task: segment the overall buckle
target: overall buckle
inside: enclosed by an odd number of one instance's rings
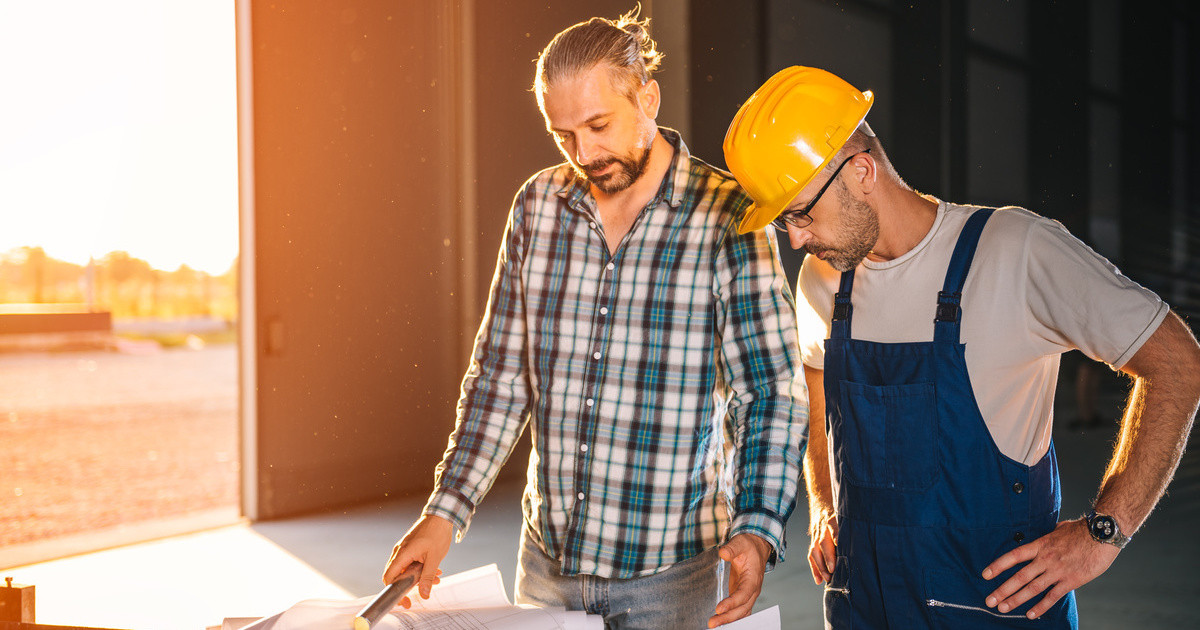
[[[950,292],[940,291],[938,295],[939,299],[936,311],[935,322],[958,322],[961,315],[961,308],[959,304],[961,297],[961,292]]]

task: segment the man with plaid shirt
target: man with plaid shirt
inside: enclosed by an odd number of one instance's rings
[[[595,18],[556,35],[538,60],[534,90],[550,131],[567,162],[535,174],[517,193],[506,227],[488,302],[458,403],[457,422],[422,517],[394,549],[383,580],[391,583],[412,561],[424,564],[418,592],[426,598],[456,530],[459,539],[527,422],[534,441],[523,502],[524,522],[516,589],[516,601],[600,613],[613,628],[697,628],[727,623],[751,613],[766,569],[784,556],[784,523],[794,508],[807,425],[807,398],[798,355],[794,305],[776,256],[774,234],[762,231],[740,236],[735,228],[750,201],[730,176],[692,157],[677,132],[656,126],[659,86],[648,76],[661,60],[644,22],[627,15],[617,21]],[[729,597],[722,600],[722,560],[729,563]]]

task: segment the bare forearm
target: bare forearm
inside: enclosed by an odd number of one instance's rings
[[[804,473],[809,501],[810,514],[814,515],[823,512],[832,512],[834,508],[833,504],[825,427],[826,420],[823,381],[823,371],[805,367],[805,376],[809,394],[809,440],[804,459]]]
[[[1200,400],[1200,348],[1186,326],[1174,314],[1170,315],[1125,369],[1136,377],[1123,419],[1118,441],[1101,486],[1096,505],[1097,511],[1112,514],[1125,533],[1132,533],[1141,526],[1165,491],[1182,456]]]

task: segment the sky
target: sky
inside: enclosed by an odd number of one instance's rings
[[[217,275],[229,270],[238,252],[235,8],[232,0],[68,0],[52,2],[0,0],[0,253],[19,246],[42,246],[51,257],[81,264],[120,249],[162,270],[175,270],[182,264]]]

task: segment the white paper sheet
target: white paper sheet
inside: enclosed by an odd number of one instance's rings
[[[515,605],[509,602],[497,566],[493,564],[443,578],[432,590],[430,599],[424,600],[414,594],[412,608],[408,610],[397,607],[373,626],[373,630],[603,630],[603,620],[598,616],[556,608],[542,608]],[[255,630],[307,630],[352,629],[355,615],[372,600],[373,595],[355,600],[338,600],[316,599],[302,601],[279,614],[251,624]],[[231,625],[227,619],[226,628],[239,627]]]
[[[779,608],[777,605],[761,611],[734,622],[720,626],[721,630],[781,630],[781,620]]]

